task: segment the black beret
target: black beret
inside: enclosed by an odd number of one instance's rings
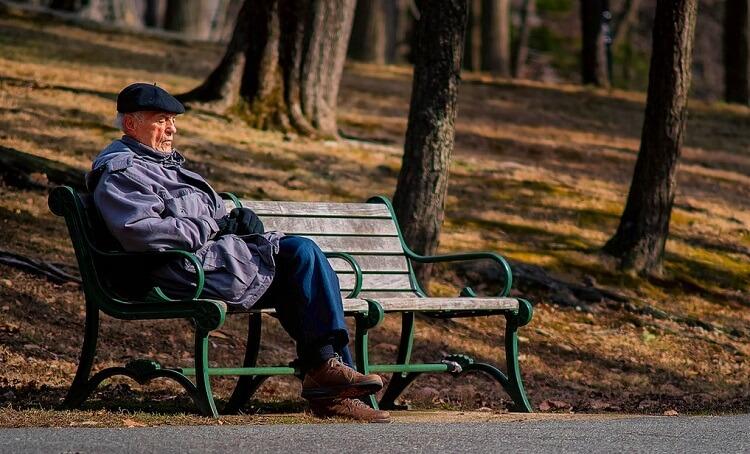
[[[166,91],[155,84],[139,83],[135,83],[126,87],[118,94],[117,101],[117,111],[123,113],[130,113],[140,111],[159,111],[180,114],[185,112],[184,106],[175,98]]]

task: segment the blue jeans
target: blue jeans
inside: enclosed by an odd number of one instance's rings
[[[322,251],[313,241],[306,238],[294,236],[285,236],[280,239],[279,253],[274,256],[276,265],[275,274],[271,286],[254,306],[256,308],[274,308],[282,326],[296,342],[298,356],[304,368],[320,362],[320,349],[326,345],[331,345],[347,364],[353,365],[348,345],[349,338],[345,321],[339,282],[337,276]]]

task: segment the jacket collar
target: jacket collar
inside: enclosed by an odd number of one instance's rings
[[[141,143],[129,136],[123,135],[120,141],[126,145],[136,154],[144,159],[164,165],[166,167],[180,167],[185,161],[185,157],[174,148],[171,153],[168,154],[160,152],[146,145]]]

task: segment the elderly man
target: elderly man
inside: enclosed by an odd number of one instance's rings
[[[202,263],[205,276],[204,297],[224,300],[229,304],[245,307],[273,307],[283,327],[297,343],[297,352],[304,375],[302,396],[309,399],[312,412],[321,416],[340,416],[366,421],[389,422],[388,412],[374,410],[355,398],[370,394],[382,388],[382,381],[378,375],[363,375],[352,369],[338,279],[321,250],[310,240],[277,232],[264,232],[263,224],[251,210],[243,208],[227,213],[220,197],[201,176],[184,168],[184,157],[172,147],[176,132],[175,116],[186,112],[181,103],[155,84],[135,83],[123,89],[118,96],[116,125],[125,133],[122,138],[114,141],[97,156],[87,177],[87,184],[93,193],[94,202],[110,232],[126,251],[146,251],[173,248],[193,251]],[[152,279],[168,294],[183,296],[191,294],[195,272],[191,265],[179,260],[156,270]]]

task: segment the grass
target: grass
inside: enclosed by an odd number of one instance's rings
[[[662,280],[645,280],[621,274],[597,252],[617,227],[637,154],[645,97],[642,93],[499,79],[483,74],[463,74],[441,251],[496,249],[519,263],[537,265],[555,277],[579,284],[588,282],[626,296],[634,307],[650,307],[667,318],[631,311],[612,301],[587,304],[587,310],[556,306],[553,293],[521,281],[516,284],[536,304],[533,322],[521,332],[522,369],[531,400],[562,412],[606,411],[660,414],[667,409],[700,413],[750,410],[750,347],[745,340],[750,333],[750,108],[691,101],[687,136],[678,174],[678,186]],[[218,47],[88,30],[61,24],[7,16],[0,19],[0,144],[81,168],[119,133],[109,126],[117,91],[132,81],[157,81],[175,94],[194,88],[211,69],[223,51]],[[361,201],[374,194],[393,194],[399,169],[408,110],[411,75],[407,67],[348,64],[341,87],[339,125],[345,136],[369,140],[315,141],[249,128],[233,116],[193,110],[179,119],[178,146],[217,189],[268,200]],[[76,367],[83,316],[83,297],[77,286],[60,286],[0,264],[0,406],[0,425],[126,425],[125,419],[141,424],[212,424],[216,422],[179,412],[192,409],[189,403],[171,398],[177,389],[164,381],[132,392],[126,379],[113,379],[83,412],[62,412],[57,409]],[[3,249],[40,259],[72,265],[75,260],[63,223],[48,211],[45,191],[18,189],[0,184],[0,239]],[[122,323],[105,317],[97,367],[121,364],[131,358],[152,357],[168,365],[190,365],[191,327],[183,321]],[[484,361],[500,362],[504,321],[493,317],[444,321],[420,319],[414,360],[436,360],[446,353],[465,351]],[[404,397],[420,408],[476,409],[484,406],[503,411],[509,400],[492,382],[475,375],[459,379],[428,375],[417,380]],[[300,412],[299,383],[289,378],[273,378],[258,391],[257,415],[221,418],[227,424],[312,421]],[[245,318],[231,316],[219,337],[212,337],[212,358],[223,364],[238,363],[244,343]],[[293,344],[274,321],[264,324],[263,363],[284,363],[293,358]],[[392,358],[401,322],[389,317],[371,336],[373,362]],[[440,266],[432,290],[443,295],[456,294],[468,273]],[[233,381],[221,378],[213,383],[219,398],[227,399]],[[708,321],[703,328],[689,320]]]

